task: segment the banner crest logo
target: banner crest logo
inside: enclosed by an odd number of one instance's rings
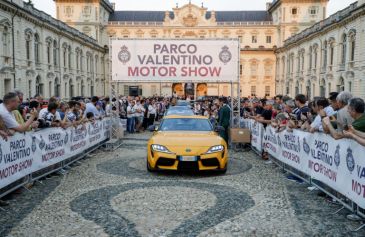
[[[346,156],[347,167],[350,172],[351,174],[353,170],[354,170],[355,166],[355,161],[352,153],[352,149],[350,148],[348,148],[347,151],[347,158]]]
[[[305,152],[305,153],[309,154],[310,152],[310,148],[306,140],[306,138],[303,138],[303,149]]]
[[[339,167],[340,163],[340,147],[341,146],[337,145],[336,150],[334,156],[334,162],[337,168]]]
[[[225,47],[222,47],[222,51],[219,53],[219,57],[220,61],[224,63],[225,64],[226,64],[231,61],[232,57],[232,53],[230,52],[228,47],[227,46],[223,46]]]
[[[121,47],[121,51],[118,54],[118,58],[124,65],[128,62],[129,62],[131,58],[131,54],[128,49],[129,48],[124,45]]]

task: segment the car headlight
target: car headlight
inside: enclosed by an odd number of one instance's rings
[[[210,148],[209,149],[206,153],[207,154],[215,153],[218,152],[222,152],[224,150],[224,146],[222,145],[215,145],[217,146],[213,146]]]
[[[156,144],[153,144],[151,147],[153,151],[161,152],[166,153],[173,153],[171,152],[164,146]]]

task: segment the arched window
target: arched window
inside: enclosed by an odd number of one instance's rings
[[[72,57],[71,46],[69,46],[68,49],[68,68],[71,69],[72,69],[72,68],[71,64],[72,66],[71,62],[72,58],[71,55]]]
[[[311,97],[311,84],[310,80],[307,81],[306,90],[306,95],[309,100]]]
[[[74,97],[74,85],[72,79],[69,81],[69,96],[70,98]]]
[[[62,53],[63,57],[63,67],[66,68],[67,68],[67,58],[68,60],[67,49],[68,49],[67,44],[63,44],[62,51],[63,49]]]
[[[334,58],[335,42],[333,41],[331,41],[329,46],[330,48],[330,52],[329,50],[330,55],[330,59],[329,62],[330,66],[333,66],[334,62]]]
[[[31,60],[31,49],[32,39],[32,35],[31,31],[26,31],[25,35],[25,39],[26,53],[26,60]]]
[[[43,84],[40,76],[38,75],[36,78],[35,84],[36,94],[39,95],[43,95]]]
[[[309,51],[309,69],[312,69],[312,65],[313,55],[313,51],[312,46],[310,46]]]
[[[328,49],[328,45],[327,41],[324,41],[323,48],[323,68],[326,68],[327,66]]]
[[[95,71],[96,75],[98,72],[98,66],[99,68],[98,61],[98,57],[96,54],[95,59]]]
[[[56,40],[54,40],[53,45],[53,62],[54,66],[57,66],[58,64],[58,45]]]
[[[354,31],[350,31],[352,32],[349,34],[349,38],[350,54],[350,61],[353,62],[355,61],[355,56],[356,40],[356,33]]]
[[[342,49],[341,60],[341,64],[345,64],[346,62],[347,46],[347,36],[345,33],[342,38]]]
[[[81,83],[81,96],[84,96],[85,94],[85,87],[84,80],[82,80]]]
[[[320,95],[321,97],[325,97],[326,95],[326,84],[324,79],[322,79],[320,83]]]
[[[55,78],[54,87],[54,94],[56,97],[60,97],[60,80],[57,78]]]
[[[76,69],[79,70],[80,66],[79,68],[80,60],[80,51],[77,47],[76,52]]]
[[[83,53],[81,49],[80,51],[80,58],[79,56],[80,60],[80,70],[83,71]]]
[[[38,34],[35,34],[34,37],[34,51],[35,63],[40,63],[40,39]]]
[[[342,76],[339,80],[339,82],[337,86],[337,92],[341,92],[345,90],[345,86],[344,79]]]
[[[2,34],[3,51],[2,53],[5,57],[9,56],[9,30],[7,26],[4,26]]]
[[[314,63],[313,68],[315,69],[317,68],[318,56],[318,46],[317,44],[313,46],[313,53]]]
[[[51,51],[52,43],[52,39],[50,38],[49,37],[46,41],[47,60],[47,64],[49,64],[50,66],[51,62],[51,53],[52,49]]]

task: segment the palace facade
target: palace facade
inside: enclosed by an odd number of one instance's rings
[[[276,81],[277,89],[277,93],[293,95],[300,93],[306,94],[310,98],[317,96],[328,96],[331,91],[351,91],[354,95],[365,98],[365,0],[361,0],[354,3],[326,19],[299,33],[285,41],[283,46],[276,51],[277,59]]]
[[[110,37],[126,38],[199,39],[212,39],[237,38],[240,43],[240,90],[242,96],[272,96],[278,93],[293,95],[297,92],[305,93],[313,97],[332,90],[353,88],[354,93],[361,92],[360,73],[363,69],[360,65],[361,57],[360,48],[364,38],[363,34],[364,20],[360,13],[363,8],[359,4],[350,6],[350,10],[344,10],[325,20],[328,0],[275,0],[267,5],[266,11],[216,11],[189,3],[183,6],[177,6],[170,11],[117,11],[112,3],[106,0],[55,0],[57,12],[57,20],[38,10],[28,3],[24,3],[20,0],[6,0],[0,2],[0,83],[0,96],[9,91],[18,88],[25,92],[26,97],[42,94],[47,98],[56,95],[67,98],[77,95],[109,95],[110,65],[108,50]],[[350,56],[351,28],[356,30],[355,57],[352,64],[357,70],[348,71],[350,58],[346,62],[346,71],[341,71],[344,86],[336,87],[335,79],[341,81],[333,72],[338,69],[332,66],[332,80],[329,73],[323,78],[320,70],[312,71],[308,74],[307,66],[309,59],[309,47],[317,45],[317,62],[321,61],[324,38],[329,42],[331,37],[322,35],[332,32],[336,40],[334,54],[340,51],[340,35],[333,32],[345,31],[346,26],[346,55]],[[149,96],[154,94],[171,95],[173,91],[183,95],[189,90],[193,90],[196,96],[209,95],[230,95],[230,84],[202,83],[117,83],[113,82],[112,86],[117,93],[124,95],[139,93],[144,96]],[[305,49],[305,71],[297,76],[295,66],[290,67],[290,72],[288,65],[298,65],[293,62],[288,63],[289,58],[299,59],[298,53]],[[308,89],[308,78],[311,83]],[[312,72],[318,76],[313,77]],[[322,84],[326,85],[324,90]]]

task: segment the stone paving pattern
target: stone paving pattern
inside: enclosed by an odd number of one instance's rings
[[[120,148],[113,152],[96,151],[79,166],[73,167],[66,176],[56,176],[34,186],[30,192],[26,191],[19,195],[13,195],[9,200],[10,206],[6,207],[6,212],[0,212],[0,236],[46,236],[163,236],[264,236],[365,236],[365,229],[355,233],[350,231],[359,226],[359,222],[348,221],[346,217],[347,211],[342,211],[338,214],[331,214],[339,207],[327,202],[315,192],[310,192],[306,189],[307,185],[294,183],[287,180],[282,170],[273,164],[266,164],[252,152],[230,152],[229,168],[226,175],[207,173],[198,174],[169,172],[157,173],[147,173],[145,160],[146,144],[149,134],[145,133],[127,137]]]

